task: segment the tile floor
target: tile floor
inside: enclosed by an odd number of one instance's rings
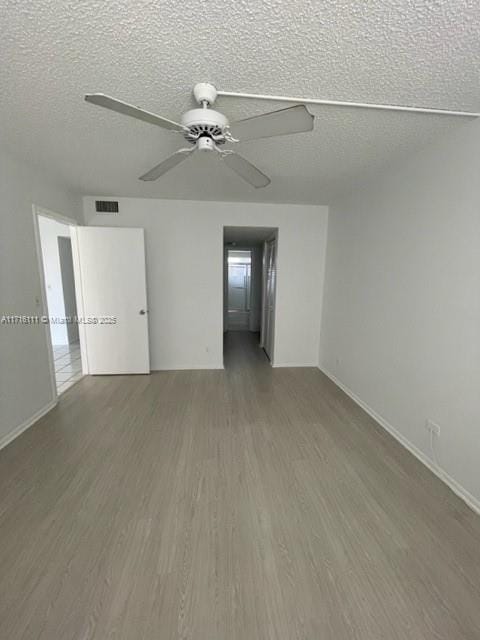
[[[60,394],[70,387],[82,377],[82,371],[80,349],[78,342],[68,345],[53,345],[54,363],[56,381],[58,394]]]

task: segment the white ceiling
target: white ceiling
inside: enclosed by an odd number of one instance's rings
[[[145,185],[136,178],[182,145],[182,140],[169,132],[84,103],[85,92],[103,92],[177,120],[192,104],[190,92],[196,81],[210,81],[223,90],[321,97],[330,99],[392,103],[479,111],[480,2],[474,0],[268,0],[247,2],[238,0],[167,0],[159,3],[154,0],[38,0],[31,2],[0,0],[0,88],[0,144],[16,155],[43,166],[77,192],[84,194],[276,202],[327,203],[341,190],[349,187],[368,170],[372,171],[466,121],[447,117],[414,115],[315,106],[308,107],[316,117],[314,133],[241,143],[237,149],[273,179],[265,190],[252,190],[210,154],[194,156],[155,183]],[[286,105],[222,98],[216,106],[232,119],[269,111]]]

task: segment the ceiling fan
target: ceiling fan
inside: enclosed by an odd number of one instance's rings
[[[197,83],[193,90],[194,98],[200,107],[188,111],[182,115],[180,123],[173,121],[101,93],[88,94],[84,96],[86,101],[117,112],[161,127],[176,133],[182,134],[190,146],[179,150],[164,160],[139,178],[144,181],[154,181],[196,152],[216,152],[229,168],[254,187],[258,188],[267,186],[271,181],[266,175],[251,163],[233,150],[223,148],[224,144],[309,131],[313,129],[314,116],[306,109],[305,104],[313,104],[342,107],[383,110],[463,117],[479,117],[480,113],[429,108],[383,104],[359,103],[309,98],[297,98],[282,96],[219,91],[210,83]],[[218,96],[297,103],[293,106],[230,123],[226,116],[211,108]]]
[[[229,143],[309,131],[313,129],[314,118],[308,111],[305,106],[301,104],[230,123],[225,115],[211,108],[217,98],[217,92],[214,86],[207,83],[200,83],[194,86],[193,94],[200,107],[185,112],[178,123],[103,94],[98,93],[85,95],[85,101],[139,119],[183,135],[190,146],[179,150],[141,176],[139,180],[154,181],[196,152],[217,152],[225,164],[247,182],[256,188],[265,187],[270,183],[270,179],[261,171],[251,163],[233,150],[224,148],[225,143]]]

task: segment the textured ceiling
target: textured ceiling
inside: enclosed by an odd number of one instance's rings
[[[210,154],[195,155],[156,183],[144,184],[136,178],[182,145],[182,139],[166,131],[87,104],[82,100],[85,92],[103,92],[177,120],[192,104],[191,90],[196,81],[210,81],[223,90],[321,97],[330,99],[392,103],[480,111],[479,55],[480,51],[480,3],[476,0],[260,0],[182,0],[97,0],[0,0],[0,124],[0,144],[16,155],[43,166],[77,192],[90,194],[246,201],[328,203],[342,189],[349,188],[368,170],[374,170],[464,122],[450,117],[413,115],[315,106],[308,107],[316,117],[315,132],[239,144],[237,149],[273,179],[265,190],[252,190]],[[286,105],[224,98],[215,105],[233,120]]]

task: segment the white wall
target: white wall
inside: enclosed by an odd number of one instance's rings
[[[429,434],[423,427],[427,418],[433,419],[442,429],[435,449],[442,468],[470,501],[480,500],[480,122],[468,121],[442,141],[371,179],[359,189],[330,207],[324,306],[321,339],[321,366],[377,413],[422,455],[430,457]]]
[[[49,315],[52,317],[65,317],[65,309],[62,276],[59,255],[58,236],[70,236],[70,231],[69,226],[47,217],[39,216],[39,228],[41,243]],[[57,345],[68,345],[68,336],[66,324],[51,324],[50,328],[52,344]]]
[[[11,314],[38,315],[42,310],[36,301],[41,301],[40,277],[35,245],[32,209],[32,203],[81,220],[81,208],[79,199],[38,171],[27,166],[4,154],[0,154],[0,316]],[[0,446],[52,400],[52,394],[45,327],[40,325],[0,325]]]
[[[147,263],[147,286],[149,294],[151,359],[152,369],[209,368],[223,367],[223,226],[250,226],[279,227],[279,239],[275,350],[276,366],[317,365],[327,219],[327,207],[184,201],[126,198],[120,198],[120,212],[118,216],[96,215],[92,196],[83,200],[86,224],[145,228]]]

